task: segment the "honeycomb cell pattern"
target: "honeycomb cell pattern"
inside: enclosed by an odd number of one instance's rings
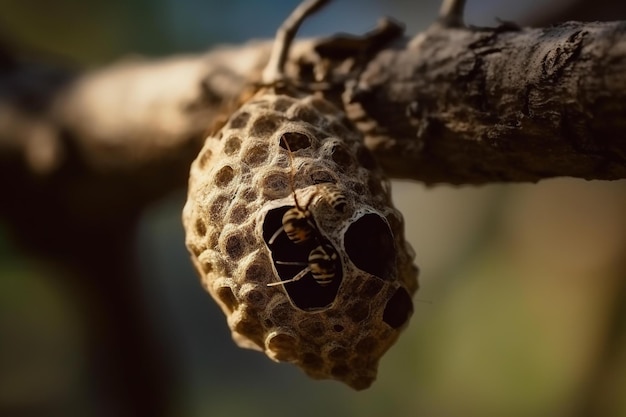
[[[183,212],[187,246],[205,287],[223,310],[236,343],[243,347],[264,351],[272,360],[292,362],[313,378],[339,380],[358,390],[369,387],[376,377],[379,359],[395,342],[413,312],[411,298],[418,286],[412,250],[405,240],[402,216],[391,204],[390,187],[369,151],[364,147],[362,136],[333,104],[316,95],[297,96],[260,92],[233,114],[219,132],[207,138],[202,150],[191,168],[188,199]],[[282,229],[284,212],[294,207],[307,209],[315,237],[305,242],[293,243]],[[322,285],[315,280],[308,256],[316,247],[321,246],[338,255],[332,262],[330,282]],[[277,284],[297,275],[302,277],[296,281]]]

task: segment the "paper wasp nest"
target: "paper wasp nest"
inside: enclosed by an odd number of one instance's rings
[[[225,313],[234,339],[239,346],[261,350],[274,360],[294,363],[314,378],[332,378],[343,382],[356,389],[365,389],[375,380],[379,358],[394,343],[413,311],[411,298],[417,288],[417,271],[410,246],[405,241],[401,214],[392,206],[389,186],[363,142],[362,137],[339,110],[323,98],[312,96],[297,98],[265,92],[258,95],[240,108],[214,137],[209,137],[191,169],[188,198],[183,215],[187,246],[204,285]]]

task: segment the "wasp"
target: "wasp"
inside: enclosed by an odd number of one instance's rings
[[[295,207],[286,211],[282,218],[282,226],[273,234],[268,243],[273,244],[281,232],[285,232],[290,241],[299,244],[309,241],[318,231],[312,215],[308,208],[311,203],[317,196],[321,194],[331,207],[337,211],[343,212],[348,204],[346,197],[336,185],[332,184],[323,184],[320,189],[316,190],[310,198],[308,203],[304,206],[300,205],[296,196],[294,182],[293,161],[293,157],[287,141],[284,135],[280,138],[284,142],[289,153],[292,171],[290,177],[290,185],[294,199]]]
[[[276,261],[277,264],[286,265],[300,265],[307,266],[292,278],[287,280],[267,284],[267,286],[272,286],[283,285],[290,282],[294,282],[300,280],[310,272],[317,283],[322,287],[327,286],[332,283],[336,276],[336,268],[338,257],[336,250],[329,244],[322,244],[314,248],[309,254],[307,263],[301,262]]]
[[[322,189],[323,197],[333,209],[343,213],[348,203],[347,199],[345,195],[336,185],[332,184],[324,184]]]

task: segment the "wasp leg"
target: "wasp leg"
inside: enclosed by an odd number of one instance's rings
[[[276,239],[277,239],[280,234],[280,233],[284,231],[284,227],[282,225],[272,236],[268,242],[269,245],[272,245]]]
[[[301,262],[283,261],[275,261],[276,264],[285,265],[308,265],[308,263],[306,262]]]
[[[269,287],[273,286],[284,285],[284,284],[297,281],[304,277],[307,273],[311,271],[311,267],[307,267],[301,271],[292,278],[291,279],[277,282],[269,283],[266,285]]]

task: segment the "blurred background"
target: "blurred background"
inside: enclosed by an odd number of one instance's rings
[[[426,188],[418,183],[394,182],[394,200],[406,217],[409,241],[415,247],[421,272],[413,320],[397,344],[382,359],[377,382],[367,391],[357,393],[334,381],[312,381],[292,365],[273,363],[261,353],[239,349],[233,342],[221,311],[201,288],[186,252],[180,217],[186,190],[172,194],[145,212],[134,236],[133,248],[139,262],[134,303],[145,315],[161,370],[155,373],[163,394],[129,399],[106,387],[116,352],[102,351],[94,355],[88,335],[97,330],[89,316],[102,314],[85,308],[82,294],[63,276],[71,273],[55,262],[32,257],[21,251],[6,232],[7,224],[0,217],[0,416],[112,416],[155,415],[148,406],[155,403],[163,416],[381,416],[626,416],[626,181],[592,182],[570,179],[554,179],[537,184]],[[162,56],[177,53],[201,52],[215,45],[270,37],[299,0],[269,2],[198,0],[133,0],[104,2],[96,0],[0,0],[0,33],[11,37],[35,56],[81,68],[97,68],[129,55]],[[406,1],[339,0],[304,24],[301,36],[326,35],[339,31],[361,33],[371,29],[379,16],[390,15],[406,23],[408,34],[422,30],[435,19],[440,1]],[[497,18],[527,24],[549,24],[571,18],[591,20],[626,19],[622,1],[560,1],[468,0],[466,23],[493,26]],[[146,407],[129,407],[129,400]]]

